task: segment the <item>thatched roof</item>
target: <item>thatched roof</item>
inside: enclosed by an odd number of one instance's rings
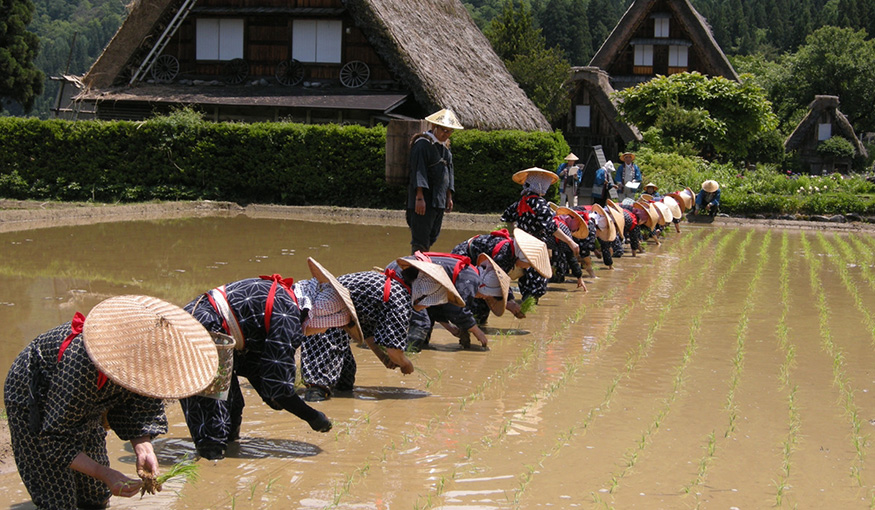
[[[577,86],[588,86],[590,93],[590,97],[594,102],[596,107],[609,119],[614,130],[625,143],[642,140],[642,136],[639,130],[633,125],[624,123],[619,120],[619,113],[616,107],[616,103],[612,96],[615,91],[611,85],[608,73],[596,67],[587,66],[583,67],[572,67],[572,82]]]
[[[348,12],[391,71],[396,80],[409,90],[422,109],[430,113],[443,108],[452,108],[465,127],[485,130],[510,129],[550,131],[552,126],[520,88],[459,0],[343,0]],[[155,24],[166,9],[173,9],[183,0],[140,0],[83,80],[89,89],[109,89],[129,67],[129,61],[143,42],[161,34]],[[289,95],[297,95],[295,91],[289,89]],[[91,90],[91,96],[101,91]]]
[[[640,25],[645,21],[658,2],[664,2],[674,14],[693,44],[694,50],[699,51],[704,55],[707,68],[703,74],[711,76],[722,76],[730,80],[739,81],[739,77],[718,45],[707,22],[693,7],[688,0],[635,0],[590,62],[590,66],[608,69],[616,57],[630,41]]]
[[[809,111],[785,142],[784,146],[786,151],[791,151],[799,149],[806,143],[812,130],[817,128],[824,113],[831,119],[838,132],[832,135],[841,136],[851,142],[857,154],[864,157],[868,156],[865,147],[856,135],[855,131],[845,115],[838,110],[839,100],[838,96],[817,95],[809,107]]]

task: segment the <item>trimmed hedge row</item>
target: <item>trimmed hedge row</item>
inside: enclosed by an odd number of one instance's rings
[[[143,122],[66,121],[0,117],[0,195],[7,198],[102,202],[195,199],[290,205],[324,205],[400,209],[405,207],[406,187],[388,185],[385,180],[385,127],[373,127],[279,123],[236,124],[203,122],[194,114],[185,111]],[[569,149],[561,134],[512,131],[483,132],[467,130],[455,133],[452,139],[456,184],[455,208],[465,212],[497,212],[518,198],[520,188],[509,179],[514,172],[533,166],[555,169]]]

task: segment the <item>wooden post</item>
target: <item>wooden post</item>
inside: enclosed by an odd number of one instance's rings
[[[386,157],[386,165],[385,170],[386,182],[391,185],[407,185],[409,176],[408,158],[411,138],[418,133],[425,131],[428,127],[428,122],[421,120],[391,120],[387,126],[386,145],[385,151]]]

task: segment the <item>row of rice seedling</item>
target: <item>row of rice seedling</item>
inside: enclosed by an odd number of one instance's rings
[[[804,233],[801,238],[805,258],[809,265],[809,278],[811,286],[816,298],[816,303],[819,313],[819,332],[821,339],[821,347],[833,360],[833,382],[840,394],[840,400],[851,427],[851,440],[855,455],[855,462],[850,468],[850,476],[862,487],[862,473],[868,445],[868,435],[863,434],[862,427],[863,420],[860,416],[860,410],[855,401],[854,390],[849,377],[845,369],[845,355],[841,348],[834,342],[829,324],[830,316],[830,310],[823,287],[820,283],[821,277],[822,262],[813,253],[813,249]]]

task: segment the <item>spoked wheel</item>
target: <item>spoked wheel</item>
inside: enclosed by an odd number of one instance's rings
[[[304,67],[300,62],[294,59],[281,61],[276,67],[275,76],[279,83],[286,86],[293,86],[298,84],[302,81],[304,74]]]
[[[368,81],[370,73],[368,65],[361,61],[350,61],[343,66],[340,71],[340,81],[345,87],[352,88],[356,88],[362,86]]]
[[[156,58],[151,68],[151,74],[154,79],[159,82],[172,82],[179,73],[180,66],[178,61],[173,55],[163,54]]]
[[[231,84],[240,84],[245,80],[249,72],[249,67],[247,62],[243,59],[232,59],[224,65],[222,73],[225,79],[225,81]]]

